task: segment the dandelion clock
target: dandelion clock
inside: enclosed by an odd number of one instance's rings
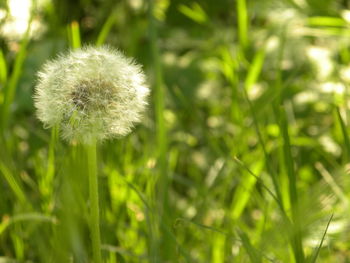
[[[144,111],[149,90],[145,83],[145,77],[142,72],[141,67],[118,51],[103,47],[96,48],[88,47],[83,49],[73,51],[45,64],[39,74],[39,80],[35,92],[35,103],[38,118],[48,127],[59,125],[62,137],[68,141],[75,141],[83,143],[90,143],[95,140],[100,141],[108,138],[119,137],[129,133],[134,124],[138,122],[143,111]]]
[[[145,82],[145,77],[140,66],[131,59],[126,57],[120,52],[109,47],[84,47],[70,52],[44,64],[38,75],[38,82],[35,89],[34,99],[38,117],[47,128],[58,127],[62,138],[68,142],[82,144],[86,150],[88,163],[90,203],[90,228],[93,252],[93,262],[98,263],[102,262],[101,255],[99,220],[98,188],[96,156],[96,144],[106,139],[120,137],[129,133],[135,124],[139,122],[147,104],[149,90]]]

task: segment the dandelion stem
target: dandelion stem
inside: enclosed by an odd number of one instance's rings
[[[98,187],[97,169],[96,146],[96,141],[86,145],[87,156],[88,160],[89,187],[90,201],[91,208],[90,213],[91,213],[90,224],[90,231],[92,243],[93,255],[93,263],[102,263],[101,254],[100,228],[99,227],[99,210]]]

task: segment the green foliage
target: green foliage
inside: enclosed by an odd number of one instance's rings
[[[88,175],[97,168],[98,176],[102,262],[150,262],[154,263],[173,262],[350,262],[349,214],[350,182],[349,178],[350,62],[350,6],[347,1],[333,0],[260,0],[256,1],[240,0],[195,1],[177,0],[134,0],[130,1],[70,0],[28,1],[34,3],[26,16],[24,7],[27,0],[16,6],[9,0],[0,3],[0,262],[60,262],[92,262],[94,246],[91,242],[89,226],[91,222]],[[82,146],[61,141],[57,126],[50,130],[44,129],[36,117],[32,97],[38,69],[46,61],[71,48],[77,48],[86,44],[99,46],[105,44],[118,48],[144,66],[152,92],[147,113],[133,133],[124,138],[105,142],[87,156]],[[15,27],[15,19],[20,20],[22,27]],[[23,12],[16,18],[16,10]]]

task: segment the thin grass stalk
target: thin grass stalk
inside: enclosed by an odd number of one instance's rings
[[[109,15],[107,19],[103,25],[98,35],[96,42],[96,46],[100,46],[104,44],[108,36],[108,35],[116,21],[116,17],[115,10],[112,10],[110,15]]]
[[[27,28],[23,37],[21,41],[19,50],[14,63],[13,71],[5,85],[3,93],[4,99],[1,109],[1,121],[0,125],[1,125],[3,129],[2,133],[6,130],[10,117],[10,108],[15,98],[17,87],[21,74],[24,62],[26,58],[27,52],[27,47],[29,43],[30,39],[30,33],[31,25],[33,17],[31,16],[29,20]]]
[[[164,90],[160,52],[158,44],[158,36],[157,32],[156,19],[154,15],[155,4],[156,4],[154,0],[149,0],[149,8],[148,12],[150,24],[149,23],[150,38],[151,52],[153,60],[154,76],[154,91],[156,123],[156,138],[158,165],[158,180],[156,184],[156,191],[157,193],[154,201],[158,216],[156,223],[160,226],[161,222],[159,222],[161,219],[166,226],[170,224],[169,219],[171,217],[170,213],[168,196],[169,182],[167,171],[167,153],[168,147],[167,134],[164,116],[165,102],[164,98],[165,94]],[[163,251],[161,254],[168,260],[172,257],[174,249],[172,246],[173,242],[169,234],[160,228],[153,233],[155,240],[152,240],[152,248],[151,254],[152,262],[160,262],[159,251]],[[162,231],[165,234],[161,236]]]
[[[253,121],[253,123],[258,139],[260,145],[265,159],[265,164],[269,174],[272,180],[276,194],[278,202],[278,204],[282,211],[284,211],[284,210],[281,193],[280,189],[280,185],[278,181],[277,175],[271,164],[270,158],[267,151],[262,135],[261,130],[258,123],[256,113],[252,104],[248,96],[246,89],[244,89],[243,92],[245,98],[248,103],[249,110],[251,114]]]
[[[3,88],[6,84],[7,79],[8,75],[7,69],[7,65],[3,51],[4,50],[0,48],[0,84],[2,87]],[[4,89],[0,89],[0,91],[1,96],[4,96],[1,93],[3,90]]]
[[[274,89],[273,89],[276,96],[273,101],[272,105],[272,109],[277,123],[280,118],[280,105],[282,105],[282,94],[283,90],[282,81],[282,62],[284,57],[284,53],[286,38],[286,27],[285,25],[279,37],[280,41],[280,46],[277,54],[278,56],[276,62],[275,77],[274,86],[273,84]],[[288,177],[284,176],[283,169],[283,165],[281,168],[282,175],[280,178],[280,182],[281,196],[283,204],[285,211],[289,211],[291,207],[290,206],[290,201],[288,187]],[[278,154],[279,162],[283,164],[283,149],[279,147]]]
[[[80,28],[79,23],[76,21],[74,21],[69,25],[68,30],[68,35],[71,47],[74,49],[80,48],[81,46]]]
[[[326,235],[329,228],[330,224],[333,219],[334,214],[333,213],[328,221],[325,229],[319,244],[314,251],[311,258],[309,262],[312,263],[316,263],[321,249],[323,244],[325,240]]]
[[[8,166],[0,160],[0,175],[2,175],[6,181],[16,197],[21,204],[29,204],[27,201],[27,199],[24,191],[21,185],[21,182],[16,178],[14,174]]]
[[[238,34],[239,38],[239,42],[244,51],[248,44],[248,16],[246,0],[237,0],[236,2],[237,14]]]
[[[287,172],[289,184],[289,196],[291,204],[292,220],[293,224],[291,240],[295,258],[296,262],[301,263],[305,261],[305,258],[303,250],[301,222],[299,204],[296,181],[297,180],[294,168],[294,164],[292,155],[291,150],[290,138],[288,130],[288,123],[286,118],[284,109],[280,109],[281,114],[280,127],[283,139],[283,148],[285,165]]]
[[[48,151],[47,163],[47,167],[46,172],[41,179],[38,184],[38,186],[40,190],[43,197],[43,203],[42,205],[44,210],[48,213],[50,213],[50,204],[53,192],[53,181],[55,173],[55,162],[56,156],[55,154],[56,146],[58,138],[59,129],[58,124],[51,129],[51,134],[49,146]]]
[[[344,159],[346,163],[348,159],[349,161],[350,153],[350,139],[347,130],[347,126],[341,115],[339,107],[336,107],[336,113],[338,120],[340,124],[341,130],[343,137],[343,144],[345,149],[344,154],[344,156],[345,154]]]
[[[166,159],[167,145],[166,130],[164,116],[164,112],[165,106],[164,97],[165,93],[163,88],[163,84],[162,69],[160,59],[160,53],[157,41],[157,34],[156,21],[153,14],[154,5],[153,0],[150,0],[149,14],[150,18],[150,27],[151,45],[151,49],[153,60],[154,71],[155,79],[155,103],[157,138],[158,156],[159,158],[160,168],[163,173],[166,168]]]
[[[280,120],[278,124],[282,134],[281,140],[284,146],[280,149],[281,163],[284,161],[285,165],[284,167],[287,173],[286,184],[286,193],[284,196],[283,185],[281,185],[282,191],[282,200],[286,210],[291,209],[292,212],[291,221],[286,214],[285,220],[291,229],[290,240],[294,256],[296,262],[304,262],[305,258],[303,250],[302,237],[300,222],[299,208],[295,173],[294,168],[294,164],[291,152],[291,148],[288,130],[288,123],[286,119],[282,104],[282,94],[283,90],[282,83],[282,79],[281,64],[283,60],[285,50],[286,34],[286,28],[284,28],[280,36],[281,42],[276,65],[275,90],[277,96],[272,106],[273,112],[277,120]],[[283,178],[281,178],[281,184],[283,183]]]
[[[15,59],[13,71],[8,81],[4,90],[4,101],[2,107],[2,126],[4,131],[7,128],[8,122],[10,118],[10,107],[12,104],[14,100],[17,88],[18,81],[19,81],[23,66],[26,56],[27,49],[26,48],[28,44],[29,40],[29,36],[27,35],[30,33],[26,33],[26,34],[20,45],[20,49]]]

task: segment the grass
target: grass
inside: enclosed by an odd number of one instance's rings
[[[350,72],[349,6],[343,1],[296,1],[290,0],[238,1],[119,1],[74,1],[62,0],[33,5],[26,31],[18,37],[6,35],[4,29],[10,15],[0,20],[0,117],[0,262],[104,262],[108,263],[133,262],[213,262],[296,262],[349,262],[350,239],[347,234],[349,213],[350,183],[348,178],[350,149],[349,128],[349,96]],[[36,119],[32,96],[38,70],[45,61],[70,48],[74,49],[86,44],[100,46],[106,44],[120,49],[144,67],[152,92],[143,121],[129,136],[86,148],[81,145],[70,145],[61,140],[58,126],[48,130]],[[43,25],[43,32],[32,33],[38,23]]]

